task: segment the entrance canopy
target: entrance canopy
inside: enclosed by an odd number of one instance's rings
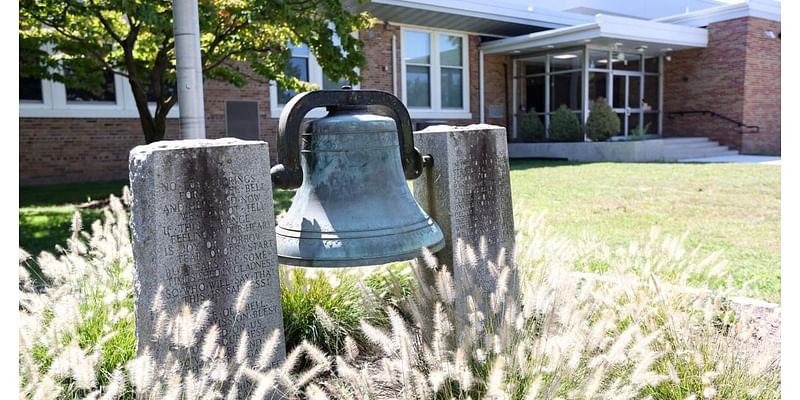
[[[598,14],[593,22],[517,36],[485,43],[480,47],[485,55],[498,54],[509,54],[514,55],[548,51],[552,49],[589,45],[593,48],[604,49],[626,52],[637,52],[647,56],[661,55],[671,51],[706,47],[708,42],[708,33],[706,29],[690,27],[666,23],[623,17]]]

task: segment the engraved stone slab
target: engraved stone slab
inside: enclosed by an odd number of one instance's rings
[[[433,126],[414,133],[415,145],[423,155],[428,154],[433,155],[434,165],[432,169],[426,168],[422,176],[414,181],[414,194],[423,208],[440,226],[444,232],[446,245],[437,255],[440,263],[446,265],[453,271],[456,282],[465,279],[480,286],[486,294],[495,290],[498,268],[491,270],[490,262],[497,264],[500,257],[506,265],[513,267],[514,237],[514,226],[505,128],[491,125],[481,124],[463,127]],[[470,260],[465,247],[471,248],[478,261],[475,269],[466,268]],[[475,276],[458,276],[471,270]],[[513,273],[509,282],[516,285],[516,277]],[[458,249],[458,243],[463,243],[464,248]]]
[[[278,346],[269,364],[276,367],[285,357],[282,313],[276,247],[268,143],[227,138],[216,140],[164,141],[136,147],[130,153],[130,180],[133,200],[131,222],[133,237],[136,330],[139,355],[148,346],[155,360],[162,359],[171,346],[177,349],[169,338],[153,340],[153,334],[163,323],[150,308],[160,288],[162,307],[169,316],[179,315],[185,303],[195,312],[206,301],[211,301],[206,324],[195,337],[196,349],[201,349],[206,328],[216,324],[219,329],[218,343],[230,360],[236,353],[241,335],[246,330],[249,342],[247,357],[252,365],[257,359],[262,345],[278,329]],[[202,366],[199,351],[189,353],[189,365],[193,370]],[[237,304],[237,298],[248,281],[251,289],[246,302]]]

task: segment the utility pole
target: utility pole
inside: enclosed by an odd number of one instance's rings
[[[177,78],[177,87],[180,118],[180,134],[182,139],[202,139],[206,137],[202,69],[200,46],[198,5],[197,0],[173,0],[173,12]]]

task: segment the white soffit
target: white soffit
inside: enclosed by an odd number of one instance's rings
[[[708,34],[706,29],[609,15],[597,15],[594,22],[575,26],[556,29],[487,42],[480,47],[487,54],[510,54],[527,53],[555,48],[589,44],[607,47],[617,42],[623,42],[628,46],[620,47],[620,50],[629,51],[633,48],[643,45],[647,46],[650,52],[661,52],[666,48],[677,50],[688,48],[706,47],[708,42]]]
[[[585,23],[592,20],[591,16],[542,8],[527,2],[499,1],[490,2],[479,0],[440,0],[436,1],[424,0],[372,0],[367,3],[357,5],[353,4],[353,8],[372,12],[377,17],[383,20],[394,21],[393,14],[405,15],[411,12],[416,12],[416,18],[424,18],[427,13],[439,13],[453,17],[463,17],[462,22],[468,25],[475,19],[543,28],[557,28]]]
[[[706,26],[712,23],[746,17],[756,17],[779,22],[781,21],[781,2],[772,0],[750,0],[737,3],[729,4],[677,15],[655,19],[653,21],[684,25],[697,27]]]

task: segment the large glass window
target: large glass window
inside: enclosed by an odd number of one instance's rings
[[[657,57],[647,57],[649,58],[645,58],[645,72],[648,73],[658,73],[660,72],[659,65],[659,58]]]
[[[467,108],[465,101],[468,75],[465,63],[465,57],[467,49],[466,36],[433,31],[420,31],[403,29],[402,46],[405,75],[404,94],[406,104],[409,108],[435,112],[463,111]]]
[[[599,98],[607,98],[608,72],[589,72],[589,83],[588,90],[589,100],[590,104]]]
[[[101,89],[96,91],[92,91],[66,86],[66,97],[67,103],[116,103],[116,95],[114,81],[114,71],[106,71],[104,74],[104,83]],[[74,74],[69,70],[64,70],[67,75]]]
[[[547,56],[539,56],[537,57],[532,57],[532,58],[520,61],[521,69],[525,75],[544,74],[546,71]]]
[[[580,71],[566,73],[552,74],[550,80],[551,84],[550,97],[550,111],[554,111],[562,105],[566,105],[570,110],[580,111],[582,106],[581,98],[582,98],[582,75]]]
[[[515,114],[515,120],[517,124],[518,140],[529,141],[552,140],[546,132],[550,124],[550,117],[561,105],[565,105],[576,113],[579,119],[582,115],[583,99],[583,71],[584,54],[583,50],[565,50],[518,60],[515,65],[515,73],[517,108]]]
[[[617,52],[612,52],[612,69],[617,70],[636,71],[640,71],[642,66],[641,62],[641,58],[642,58],[640,54]]]
[[[593,49],[586,47],[580,49],[554,50],[537,55],[516,59],[514,63],[514,140],[523,141],[554,140],[550,137],[531,135],[530,131],[540,132],[538,121],[542,123],[545,130],[549,129],[553,112],[563,105],[574,111],[582,121],[597,98],[603,98],[618,112],[622,123],[621,134],[634,130],[659,133],[660,108],[659,103],[660,77],[659,56],[645,56],[641,53],[615,51],[607,49]]]
[[[19,97],[20,101],[34,103],[40,103],[43,101],[42,80],[25,77],[19,77]]]
[[[463,108],[463,48],[462,37],[443,34],[439,34],[439,49],[441,69],[441,104],[442,108],[455,108],[459,109]]]
[[[642,107],[643,107],[644,111],[658,110],[659,75],[646,75],[644,79],[644,95]]]
[[[289,76],[296,78],[302,81],[309,82],[309,59],[310,53],[307,46],[297,46],[291,45],[292,56],[284,69],[284,73]],[[278,104],[285,104],[298,93],[296,91],[287,89],[280,86],[278,88]]]
[[[534,110],[538,112],[542,112],[546,111],[545,106],[545,75],[538,76],[526,77],[522,88],[523,98],[523,103],[522,111],[528,112],[529,111]]]
[[[323,72],[322,85],[322,89],[327,90],[341,89],[344,86],[350,86],[351,82],[349,80],[342,78],[335,80],[331,79],[327,74]],[[334,33],[332,39],[333,44],[341,47],[341,39],[338,35]],[[345,56],[349,53],[343,51],[341,55]]]
[[[423,107],[427,108],[431,106],[431,81],[430,77],[431,63],[431,35],[425,32],[405,31],[403,37],[403,42],[406,66],[406,77],[407,105],[410,107]]]
[[[564,52],[551,55],[550,64],[550,73],[554,72],[572,70],[581,69],[583,64],[582,51],[573,51],[569,52]]]
[[[589,52],[589,69],[609,69],[609,51],[591,50]]]

